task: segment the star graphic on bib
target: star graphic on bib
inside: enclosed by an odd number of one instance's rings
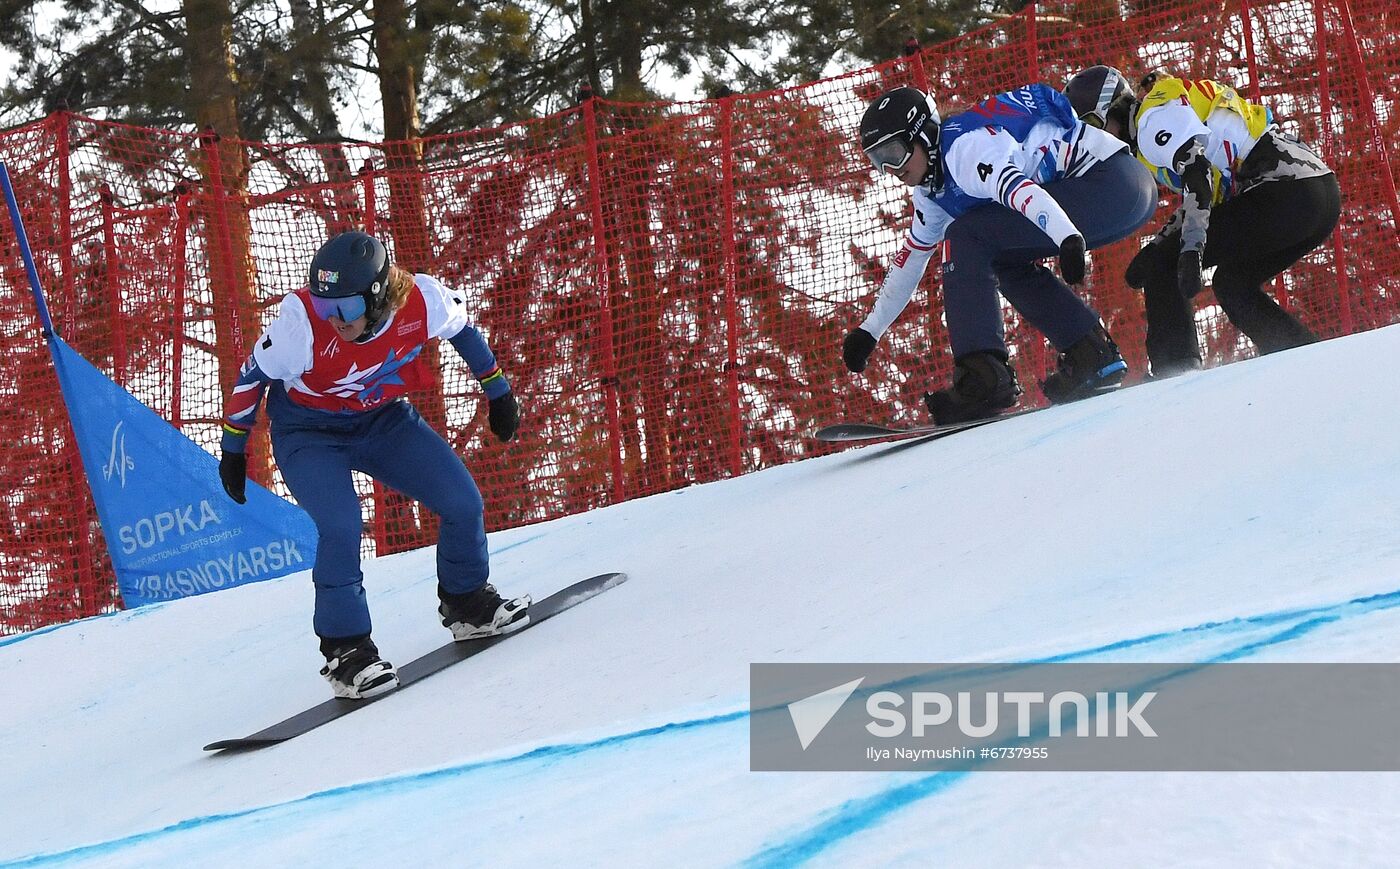
[[[385,361],[361,370],[356,363],[352,363],[350,370],[326,391],[333,395],[346,398],[357,395],[363,405],[374,405],[382,400],[385,387],[391,385],[401,385],[405,383],[399,373],[402,368],[415,359],[422,347],[415,347],[403,356],[396,358],[396,351],[391,349]]]

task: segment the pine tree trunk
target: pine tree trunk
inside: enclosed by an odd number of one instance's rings
[[[302,132],[308,140],[324,145],[317,152],[331,187],[326,193],[330,201],[324,217],[328,235],[352,229],[363,229],[364,216],[358,204],[358,190],[342,143],[344,136],[340,129],[325,65],[318,53],[318,46],[324,43],[326,36],[315,37],[323,31],[325,22],[311,6],[309,0],[287,0],[294,29],[301,38],[291,49],[306,81],[305,98],[313,128]]]
[[[208,131],[201,154],[204,183],[200,206],[209,266],[220,381],[227,388],[233,384],[242,361],[240,354],[249,352],[260,328],[255,304],[256,270],[250,247],[251,229],[247,211],[249,162],[242,145],[237,100],[238,84],[231,50],[232,16],[228,0],[183,0],[182,8],[186,22],[185,54],[190,71],[192,103],[189,109],[200,128]],[[261,484],[270,482],[270,462],[264,436],[262,449],[253,449],[250,475]]]
[[[374,41],[383,111],[385,154],[390,192],[388,223],[395,242],[394,258],[397,265],[414,272],[427,272],[432,269],[433,255],[423,201],[423,153],[416,87],[421,55],[410,27],[404,0],[374,0],[372,12]],[[424,510],[417,522],[410,501],[386,490],[378,501],[385,513],[385,532],[392,542],[389,552],[421,546],[435,537],[437,518]],[[435,343],[425,347],[419,359],[431,376],[431,387],[414,395],[414,402],[426,421],[440,433],[446,430],[439,346]]]

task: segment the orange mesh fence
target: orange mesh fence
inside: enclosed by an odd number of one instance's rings
[[[540,121],[407,143],[319,146],[215,141],[211,136],[131,127],[62,113],[0,135],[0,156],[10,168],[57,330],[79,352],[197,442],[214,451],[225,388],[280,296],[302,285],[311,254],[330,233],[359,226],[388,240],[397,262],[461,288],[506,370],[525,410],[520,436],[504,446],[486,434],[480,391],[454,350],[437,347],[424,355],[439,381],[413,400],[464,459],[482,487],[490,529],[530,523],[822,453],[806,432],[835,419],[918,420],[923,392],[946,381],[951,369],[934,267],[863,377],[847,375],[838,359],[841,337],[867,312],[909,219],[908,193],[893,180],[875,178],[856,148],[854,128],[869,97],[903,82],[933,89],[945,116],[987,95],[1038,79],[1057,86],[1083,66],[1111,62],[1132,76],[1154,68],[1229,81],[1272,108],[1284,128],[1320,148],[1342,183],[1345,213],[1334,238],[1274,283],[1279,300],[1328,337],[1400,320],[1400,277],[1395,176],[1400,170],[1400,12],[1390,0],[1235,0],[1229,3],[1138,0],[1129,19],[1103,0],[1053,0],[953,41],[868,69],[784,91],[693,103],[620,104],[597,100]],[[0,445],[0,632],[21,631],[119,607],[103,541],[8,222],[2,229],[0,344],[12,370],[0,406],[7,437]],[[1137,372],[1144,369],[1142,298],[1120,278],[1140,239],[1095,252],[1087,292]],[[362,479],[367,555],[432,544],[436,521],[413,504]],[[1197,312],[1210,364],[1228,363],[1252,352],[1205,292]],[[1007,332],[1022,379],[1037,380],[1052,366],[1052,349],[1007,308]],[[251,446],[253,477],[284,494],[261,427]]]

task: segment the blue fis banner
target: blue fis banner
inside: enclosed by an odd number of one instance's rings
[[[309,569],[314,561],[317,541],[314,523],[303,510],[250,481],[244,506],[229,499],[218,480],[217,460],[97,369],[54,334],[48,340],[125,605],[131,607],[195,595]]]

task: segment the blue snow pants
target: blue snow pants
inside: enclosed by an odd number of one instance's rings
[[[361,504],[353,488],[351,470],[358,470],[434,511],[441,519],[437,553],[437,572],[440,585],[451,594],[472,591],[486,583],[489,572],[482,499],[474,479],[448,443],[426,423],[410,404],[402,399],[361,414],[341,415],[311,411],[291,405],[278,383],[269,393],[270,434],[276,463],[297,502],[314,520],[318,533],[318,549],[312,573],[315,590],[314,629],[323,640],[359,637],[371,633],[371,620],[362,583],[359,554],[362,529]]]
[[[950,255],[943,268],[944,303],[952,352],[956,359],[975,351],[1005,351],[1003,318],[997,291],[1060,351],[1088,335],[1101,319],[1066,283],[1038,261],[1059,255],[1057,245],[1025,216],[997,202],[979,206],[954,219],[946,233]],[[1125,150],[1091,168],[1084,176],[1047,183],[1044,189],[1058,202],[1083,235],[1089,250],[1126,238],[1150,219],[1158,203],[1156,184],[1148,169]]]

